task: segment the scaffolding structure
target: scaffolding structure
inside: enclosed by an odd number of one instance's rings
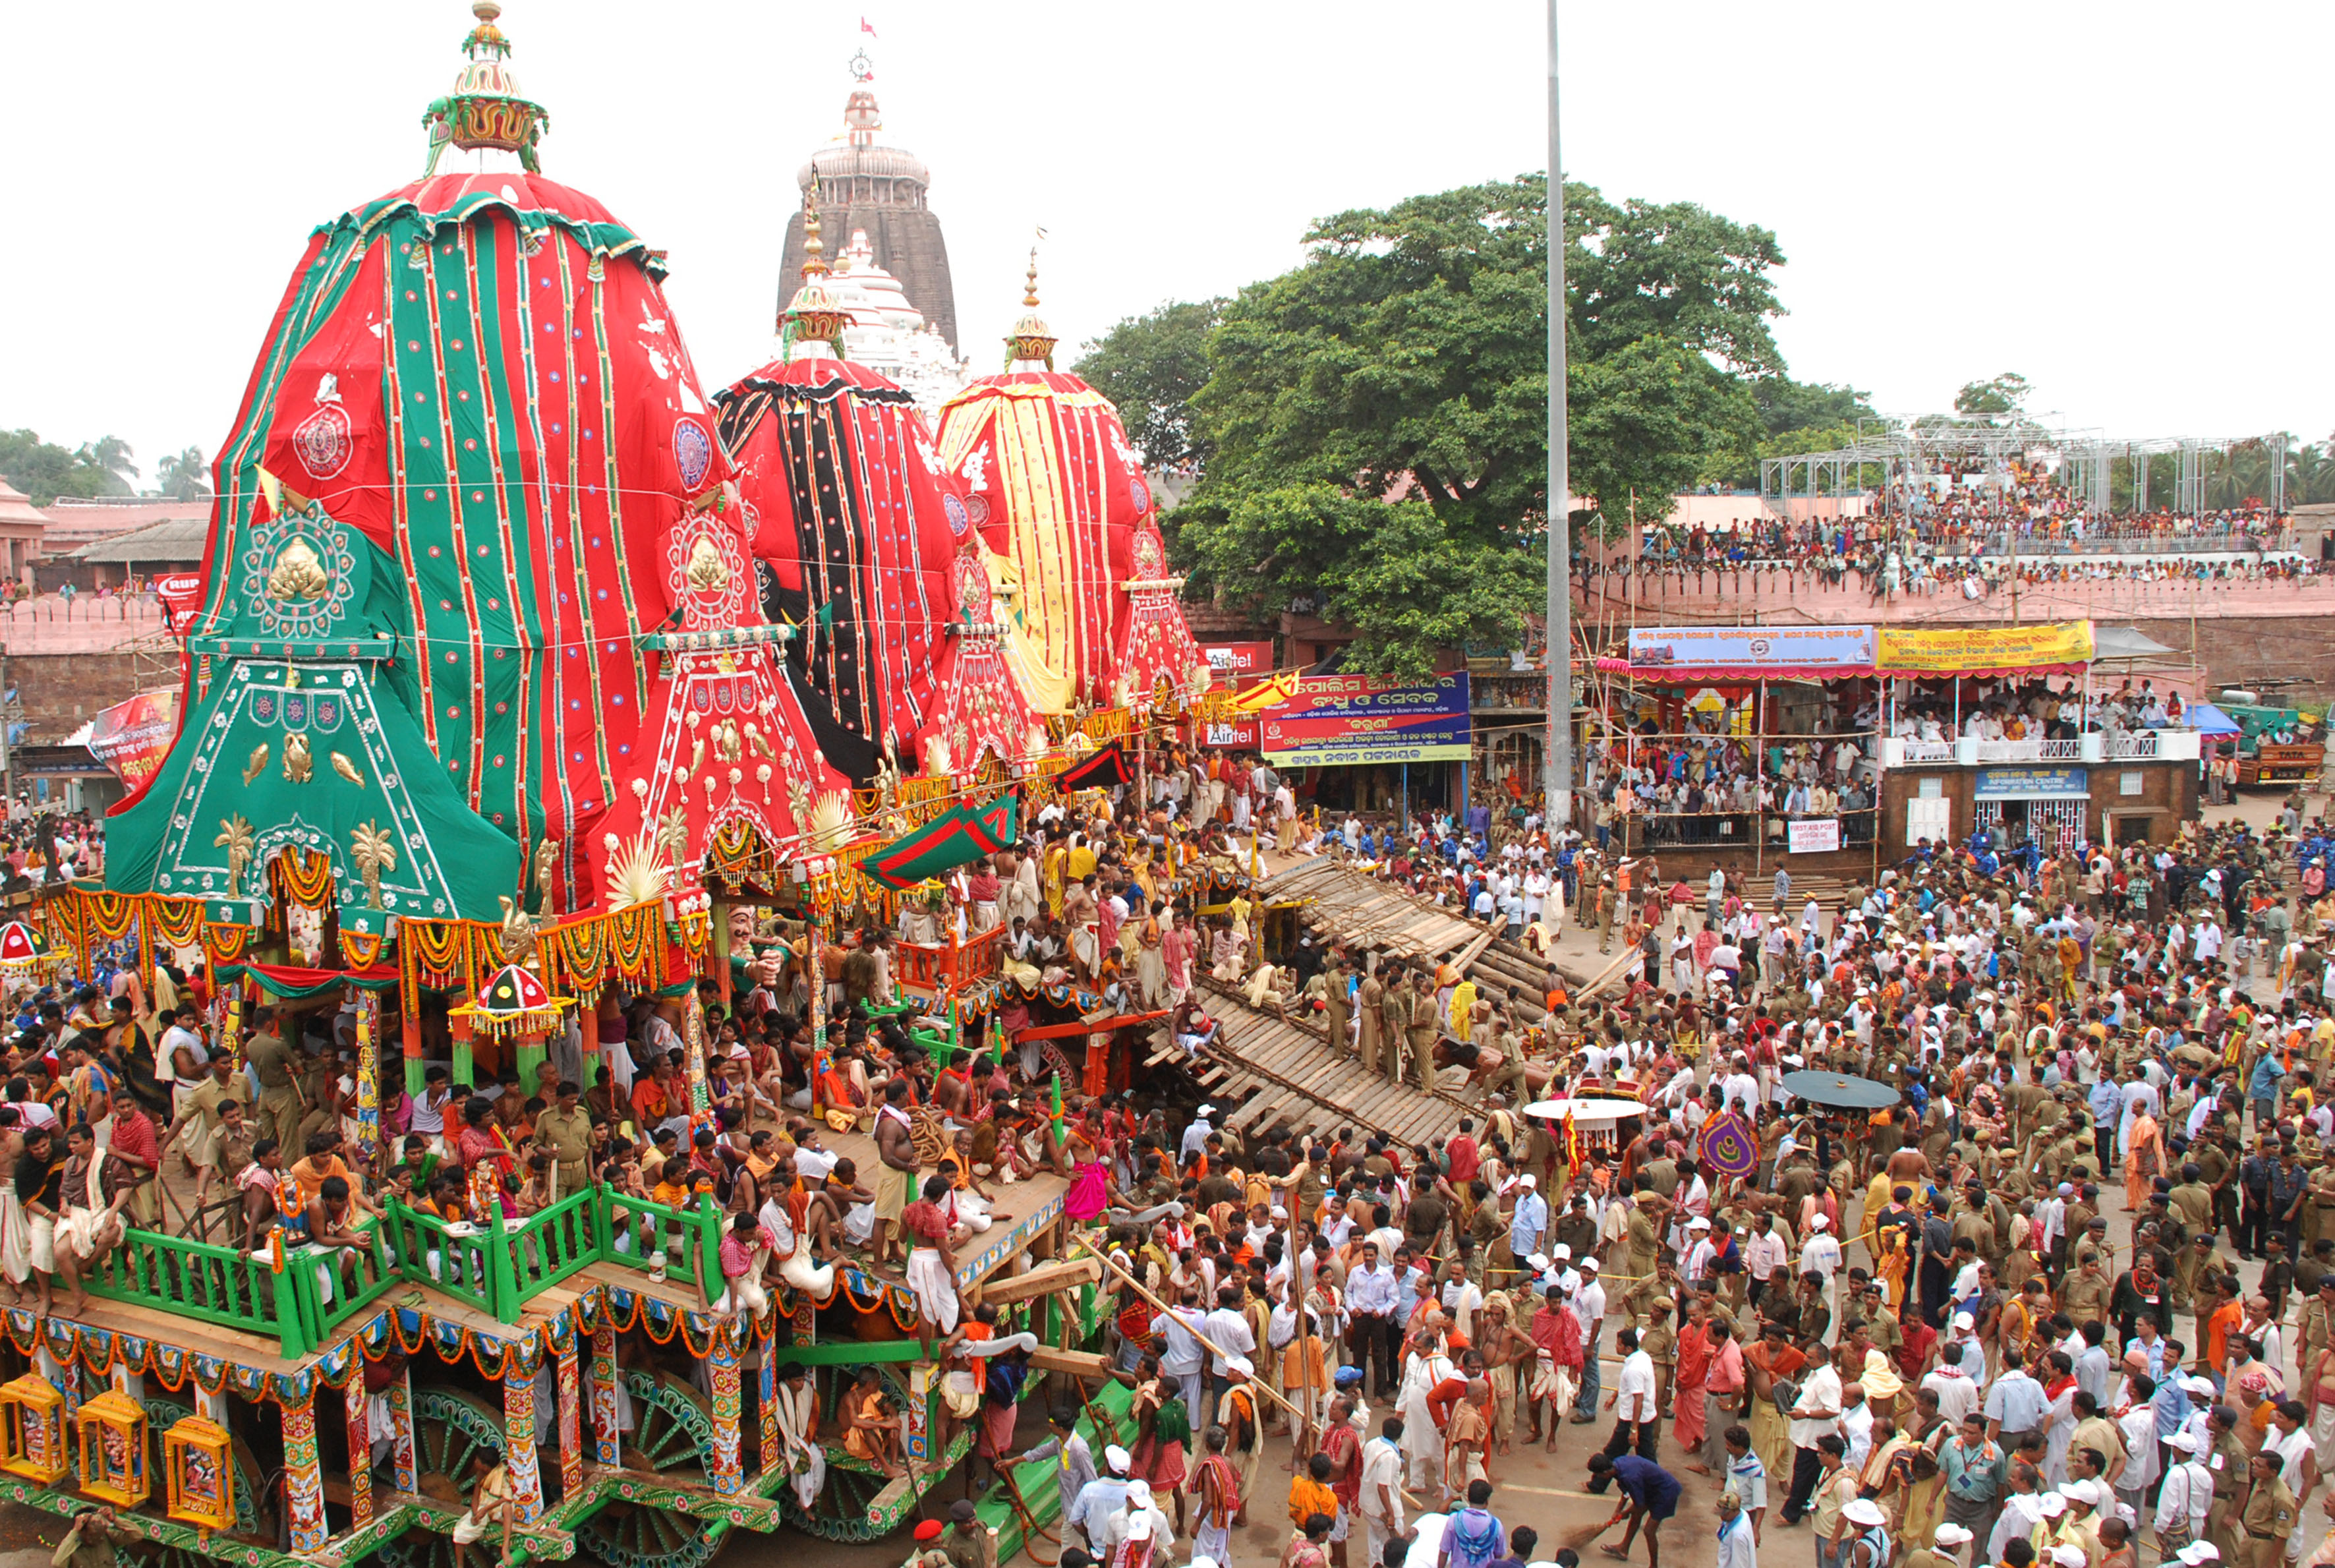
[[[2013,463],[2055,469],[2063,486],[2082,500],[2087,517],[2104,519],[2113,513],[2116,464],[2130,464],[2132,512],[2148,510],[2150,460],[2168,453],[2178,457],[2171,510],[2190,515],[2204,513],[2215,457],[2226,463],[2236,450],[2259,444],[2265,452],[2270,508],[2277,516],[2286,513],[2286,434],[2226,438],[2111,439],[2095,431],[2070,429],[2025,416],[2000,423],[1929,416],[1908,421],[1886,420],[1846,447],[1761,459],[1760,496],[1764,509],[1787,521],[1805,513],[1807,502],[1859,497],[1887,513],[1904,514],[1916,498],[1929,493],[1929,479],[1942,468],[1963,473],[1998,498],[2014,483]]]

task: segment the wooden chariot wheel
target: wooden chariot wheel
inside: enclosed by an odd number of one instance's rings
[[[181,1546],[140,1541],[121,1548],[120,1556],[124,1563],[134,1562],[140,1568],[213,1568],[228,1554],[229,1548],[245,1544],[275,1544],[275,1522],[272,1513],[263,1517],[259,1505],[262,1499],[272,1500],[261,1466],[247,1445],[237,1437],[232,1450],[237,1521],[234,1530],[218,1538],[223,1551],[218,1557]],[[161,1475],[162,1434],[175,1422],[196,1412],[190,1407],[167,1399],[149,1398],[140,1401],[147,1414],[150,1449],[148,1459],[150,1475]]]
[[[579,1557],[615,1568],[704,1568],[729,1541],[730,1530],[709,1535],[713,1522],[657,1501],[658,1481],[670,1480],[702,1486],[711,1481],[714,1428],[709,1401],[690,1382],[673,1376],[635,1369],[625,1372],[625,1386],[632,1399],[635,1426],[622,1444],[622,1467],[636,1477],[619,1484],[636,1495],[615,1497],[575,1531]]]

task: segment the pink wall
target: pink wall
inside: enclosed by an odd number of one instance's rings
[[[1836,586],[1813,573],[1691,571],[1643,578],[1600,577],[1596,592],[1585,596],[1575,586],[1576,613],[1589,627],[1685,622],[1760,623],[2003,623],[2011,617],[2011,595],[2006,586],[1975,600],[1966,599],[1955,585],[1927,593],[1900,593],[1891,601],[1877,601],[1854,572]],[[2335,576],[2284,581],[2061,582],[2023,586],[2018,596],[2018,617],[2023,621],[2155,618],[2274,618],[2335,615]]]

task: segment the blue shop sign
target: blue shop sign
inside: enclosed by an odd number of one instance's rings
[[[2012,766],[1979,769],[1972,794],[1979,799],[2088,799],[2088,769],[2078,767]]]

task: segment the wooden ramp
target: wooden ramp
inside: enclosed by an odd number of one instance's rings
[[[1323,1031],[1248,1008],[1237,995],[1204,982],[1213,992],[1207,1011],[1222,1025],[1217,1040],[1197,1060],[1189,1059],[1163,1029],[1145,1066],[1174,1062],[1187,1070],[1226,1112],[1216,1124],[1229,1133],[1247,1133],[1280,1124],[1323,1133],[1347,1128],[1382,1132],[1409,1147],[1453,1131],[1461,1115],[1484,1116],[1484,1108],[1440,1093],[1422,1092],[1413,1083],[1389,1084],[1381,1075],[1366,1073],[1358,1059],[1331,1046]]]
[[[1496,995],[1517,990],[1525,1022],[1536,1022],[1544,1011],[1539,1001],[1548,963],[1474,921],[1323,855],[1296,864],[1261,885],[1266,903],[1300,902],[1304,922],[1332,942],[1377,950],[1394,958],[1450,963]],[[1591,979],[1569,962],[1557,965],[1570,985],[1579,986]]]
[[[1293,903],[1303,905],[1303,920],[1335,941],[1372,948],[1399,959],[1454,963],[1464,970],[1493,940],[1485,925],[1352,870],[1332,857],[1323,855],[1275,874],[1261,885],[1261,895],[1267,906]]]

